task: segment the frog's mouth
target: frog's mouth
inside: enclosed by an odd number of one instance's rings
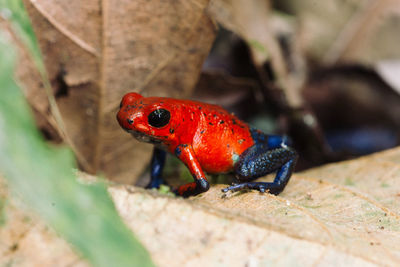
[[[144,133],[132,130],[128,130],[128,128],[126,131],[131,134],[134,138],[141,142],[143,142],[155,144],[160,144],[162,141],[151,136],[144,134]]]

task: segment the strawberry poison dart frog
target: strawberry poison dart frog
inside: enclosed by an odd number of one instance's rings
[[[276,135],[267,135],[257,129],[251,128],[245,123],[219,106],[195,101],[158,97],[144,97],[137,93],[128,93],[123,97],[117,117],[119,123],[122,128],[140,141],[154,144],[154,149],[151,164],[151,181],[147,188],[158,188],[163,182],[162,173],[167,151],[179,158],[187,167],[194,178],[193,182],[178,187],[175,192],[179,195],[186,197],[207,191],[210,187],[205,174],[233,173],[239,182],[222,190],[224,192],[230,191],[234,192],[243,189],[253,189],[263,192],[268,191],[273,194],[278,194],[284,189],[290,178],[297,160],[297,154],[294,149],[289,147],[286,138]],[[277,173],[273,182],[252,182],[252,180],[273,172]]]

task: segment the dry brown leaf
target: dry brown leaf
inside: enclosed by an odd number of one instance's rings
[[[291,13],[295,14],[298,19],[298,23],[302,38],[302,43],[307,54],[314,59],[322,61],[327,64],[333,64],[341,61],[366,64],[372,64],[385,59],[398,59],[400,55],[397,44],[400,42],[400,36],[398,32],[400,21],[400,2],[396,0],[383,0],[379,1],[359,0],[354,0],[344,1],[338,0],[316,1],[312,0],[298,1],[279,0],[279,5],[283,6]]]
[[[126,186],[110,187],[109,191],[121,216],[150,252],[155,263],[159,266],[262,266],[268,265],[279,266],[285,265],[310,266],[376,266],[380,265],[397,266],[400,261],[400,206],[398,205],[400,192],[400,147],[391,150],[354,160],[324,166],[304,172],[295,174],[282,194],[277,196],[255,192],[239,193],[222,198],[221,185],[215,185],[206,193],[188,200],[162,196],[137,188]],[[14,260],[22,264],[33,263],[50,264],[57,259],[57,263],[62,265],[75,264],[85,264],[78,257],[74,257],[69,249],[48,230],[44,231],[43,224],[33,222],[24,222],[23,216],[7,207],[6,215],[10,218],[4,228],[0,229],[0,262],[4,264]],[[29,224],[42,225],[30,229]],[[49,253],[48,247],[58,253]],[[12,234],[2,229],[12,229]],[[60,251],[65,251],[65,256],[61,256]],[[41,252],[37,246],[43,246]]]
[[[82,167],[92,173],[102,173],[116,181],[132,183],[147,164],[152,147],[133,141],[131,137],[122,131],[115,120],[115,115],[122,95],[129,91],[139,91],[147,95],[176,96],[184,96],[190,93],[197,80],[203,61],[209,50],[215,35],[215,26],[204,13],[208,0],[166,2],[162,1],[130,1],[124,0],[116,1],[48,1],[24,0],[41,47],[46,65],[68,136],[72,141]],[[21,75],[22,81],[31,92],[36,91],[38,85]],[[32,105],[48,105],[43,99],[31,98]],[[24,64],[19,64],[24,69]]]
[[[303,103],[300,93],[300,89],[304,81],[303,73],[290,73],[284,54],[280,46],[277,36],[275,36],[274,21],[269,1],[267,0],[212,0],[208,8],[209,14],[226,28],[234,32],[243,38],[249,46],[254,63],[266,87],[269,87],[268,75],[265,73],[264,66],[268,60],[269,61],[276,76],[276,85],[283,90],[290,107],[300,107]]]
[[[235,77],[220,71],[204,71],[200,77],[192,96],[196,100],[212,104],[219,105],[224,108],[233,113],[240,118],[245,118],[250,114],[255,114],[257,111],[257,102],[256,97],[260,90],[255,82],[249,79]]]

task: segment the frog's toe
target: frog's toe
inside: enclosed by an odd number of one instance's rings
[[[229,191],[233,192],[240,191],[242,189],[246,188],[245,185],[246,184],[233,184],[233,185],[228,187],[221,190],[222,192],[227,193]]]
[[[225,188],[220,190],[223,191],[221,192],[225,193],[229,191],[229,187]]]
[[[246,183],[236,184],[223,189],[221,191],[225,193],[229,191],[234,192],[239,191],[245,189],[250,189],[257,190],[262,193],[266,193],[265,192],[270,190],[270,187],[271,183],[255,182],[248,182]]]

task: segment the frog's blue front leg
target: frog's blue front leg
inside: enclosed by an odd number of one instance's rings
[[[273,194],[279,194],[284,189],[290,178],[294,169],[297,159],[297,154],[294,149],[287,146],[283,139],[274,136],[273,140],[269,140],[263,144],[257,144],[251,147],[241,154],[239,161],[235,165],[235,174],[239,181],[244,182],[236,185],[231,186],[222,190],[224,192],[230,191],[234,192],[243,189],[255,189],[264,192],[267,190]],[[277,173],[273,182],[246,182],[276,171]]]
[[[151,162],[151,171],[150,169],[151,174],[151,178],[150,183],[145,187],[148,188],[159,188],[161,184],[165,184],[165,183],[162,177],[162,171],[164,167],[166,157],[166,153],[165,151],[158,148],[154,147]]]

